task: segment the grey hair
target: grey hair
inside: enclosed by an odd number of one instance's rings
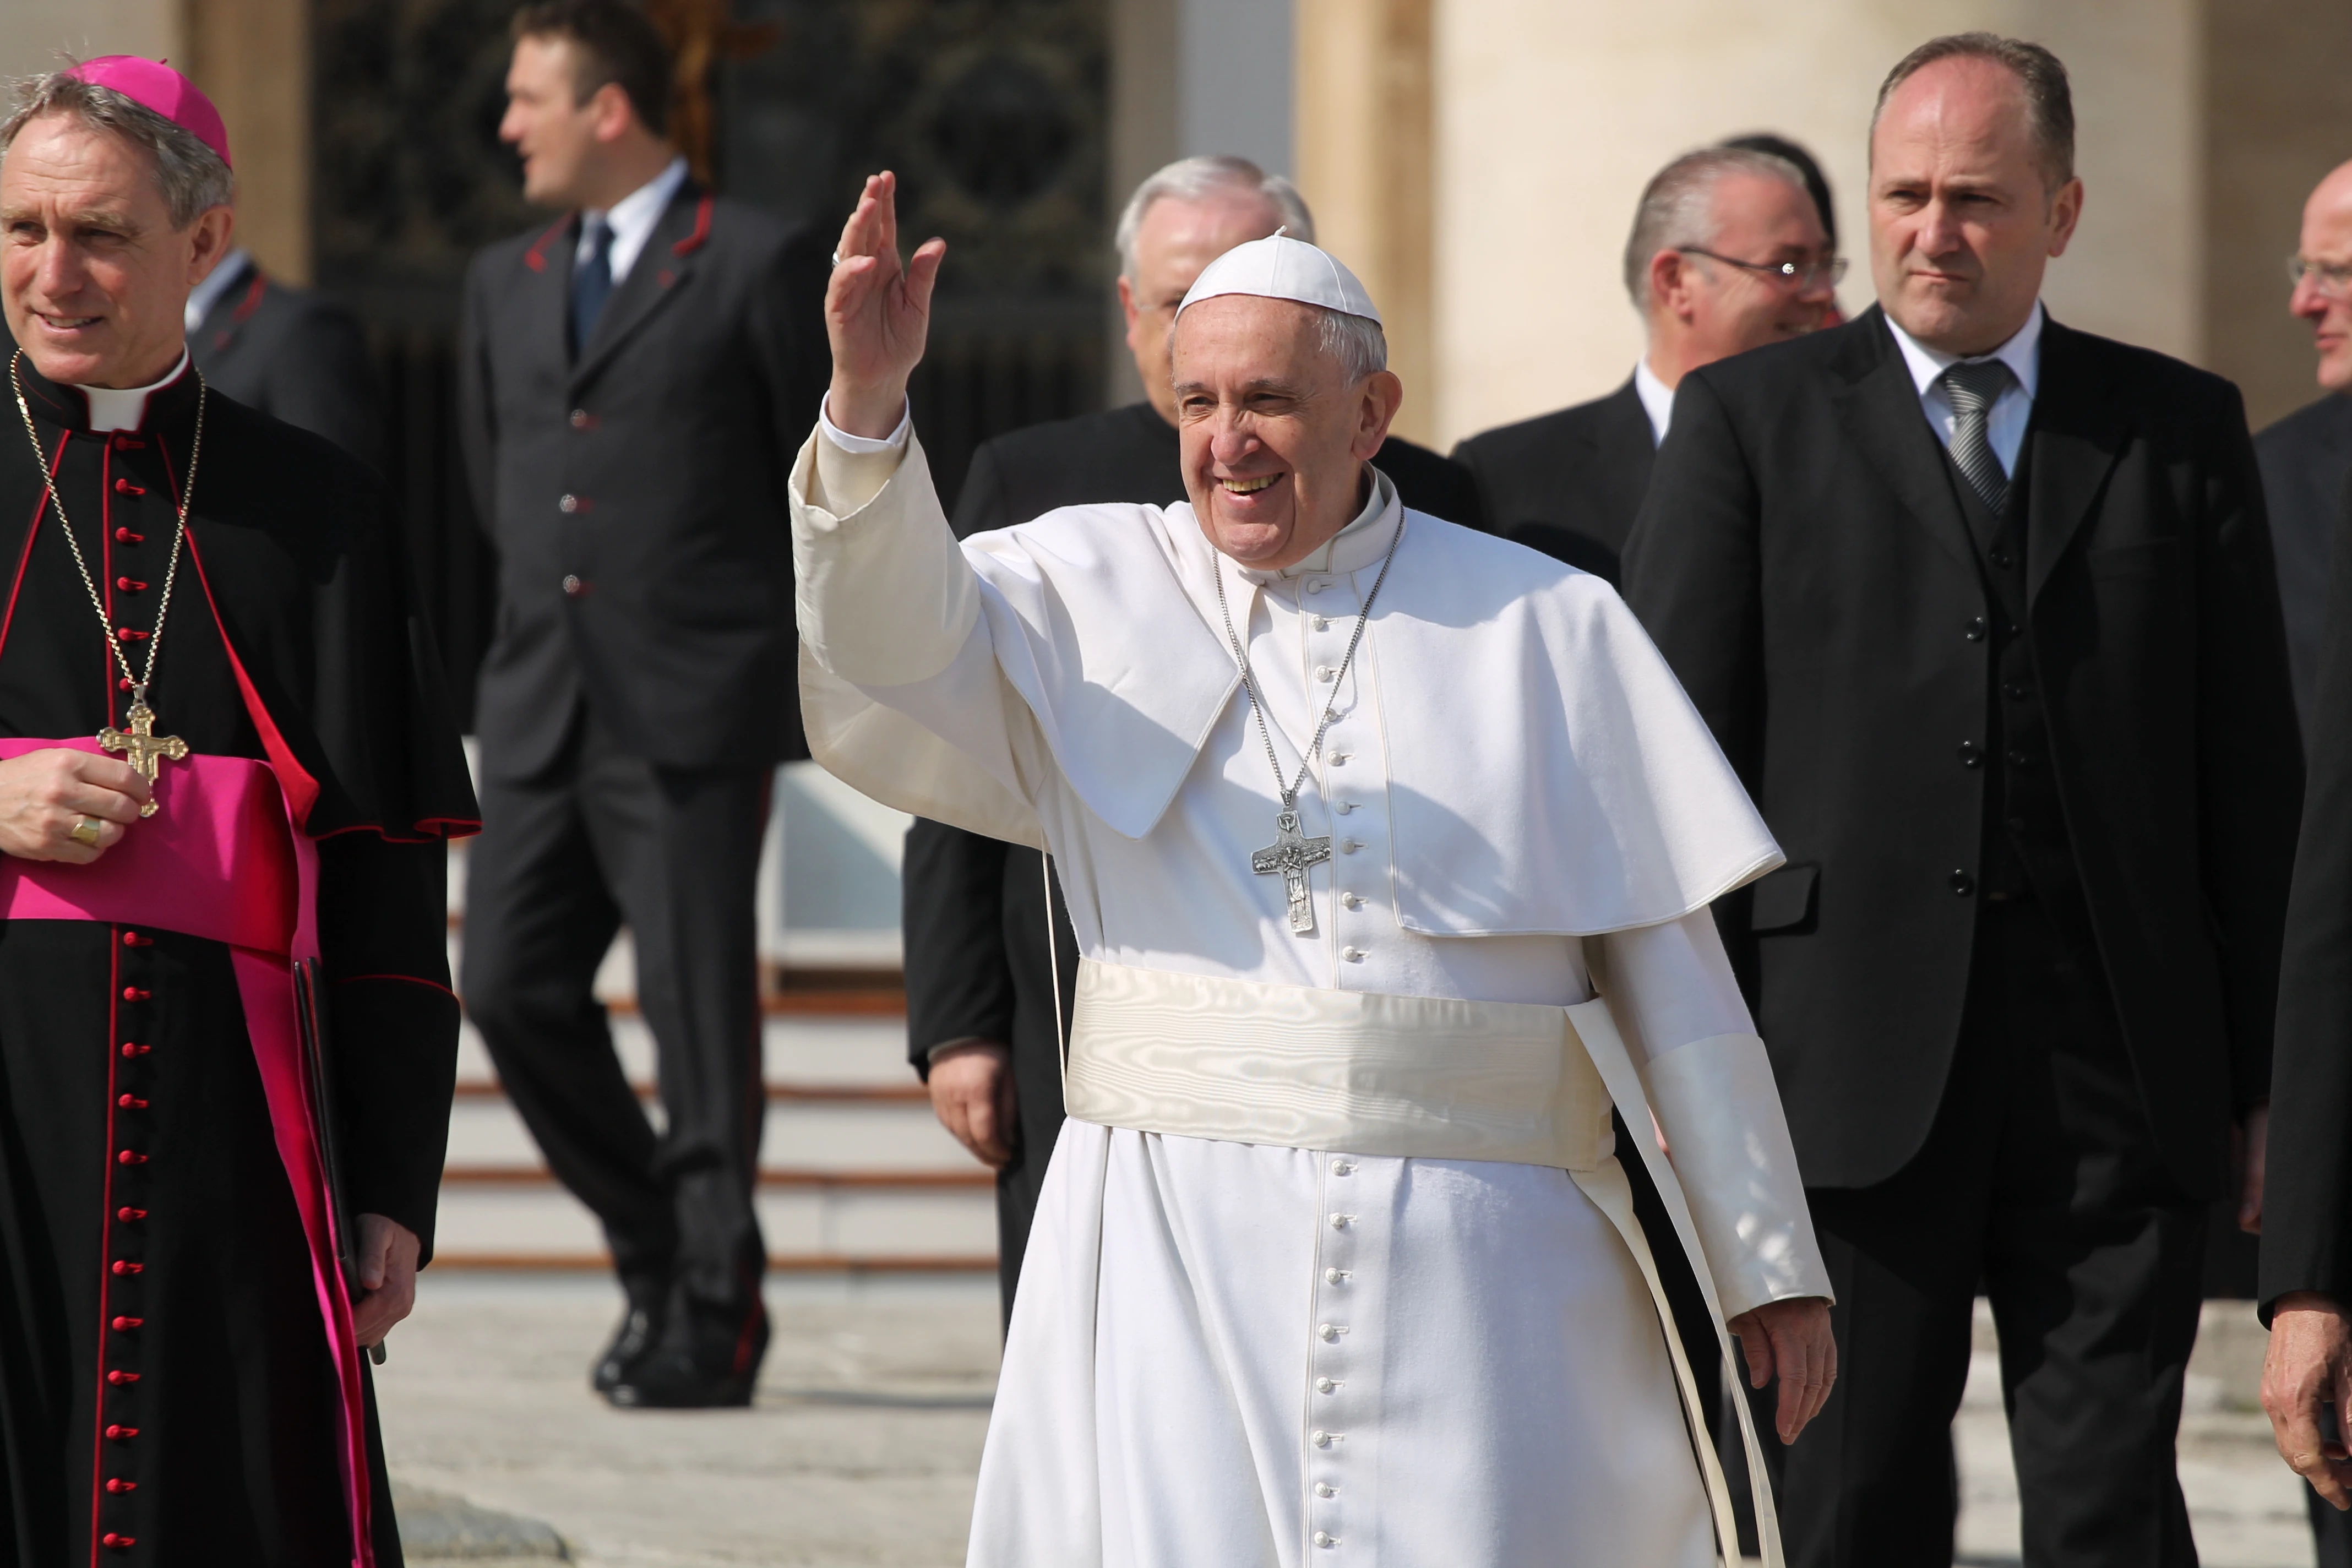
[[[2057,56],[2042,46],[1987,32],[1978,31],[1936,37],[1914,49],[1892,68],[1881,85],[1871,117],[1872,140],[1888,98],[1908,79],[1929,65],[1947,58],[1979,58],[2007,68],[2017,78],[2027,102],[2029,123],[2048,190],[2053,191],[2073,178],[2076,128],[2068,73]]]
[[[1142,223],[1151,205],[1165,197],[1195,202],[1220,191],[1238,191],[1257,195],[1272,204],[1290,237],[1314,242],[1314,226],[1310,211],[1294,184],[1282,175],[1266,174],[1258,164],[1239,156],[1207,155],[1186,158],[1169,163],[1143,180],[1125,205],[1115,230],[1115,244],[1120,261],[1120,275],[1133,281],[1137,274],[1136,241]]]
[[[1661,169],[1643,189],[1623,257],[1623,282],[1635,307],[1645,311],[1650,305],[1648,278],[1650,261],[1659,251],[1713,245],[1720,230],[1714,202],[1716,189],[1727,177],[1744,175],[1781,180],[1812,200],[1801,171],[1792,163],[1777,155],[1742,148],[1709,147],[1681,155]]]
[[[1387,368],[1387,347],[1382,324],[1370,318],[1320,307],[1319,348],[1324,354],[1339,361],[1344,384],[1352,387],[1370,374]]]
[[[8,82],[12,101],[5,119],[0,121],[0,154],[4,154],[29,122],[52,113],[70,116],[94,130],[117,135],[149,152],[153,157],[158,184],[175,229],[184,229],[207,209],[233,204],[236,181],[227,163],[191,132],[116,89],[83,80],[68,68]]]

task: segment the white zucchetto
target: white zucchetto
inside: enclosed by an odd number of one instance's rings
[[[1381,322],[1382,319],[1360,282],[1349,269],[1318,247],[1289,237],[1279,229],[1275,235],[1241,244],[1218,257],[1202,271],[1178,308],[1178,315],[1192,304],[1212,297],[1238,294],[1291,300]]]

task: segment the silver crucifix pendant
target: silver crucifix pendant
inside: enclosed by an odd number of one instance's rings
[[[1308,839],[1302,836],[1294,798],[1286,798],[1283,810],[1277,815],[1277,838],[1274,845],[1252,852],[1252,868],[1256,875],[1283,875],[1287,900],[1289,931],[1304,935],[1315,930],[1315,919],[1307,874],[1308,868],[1331,858],[1331,838],[1328,836]]]

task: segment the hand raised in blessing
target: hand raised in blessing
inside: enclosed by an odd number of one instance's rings
[[[859,203],[844,227],[827,291],[824,317],[835,365],[827,411],[835,426],[847,433],[878,439],[891,435],[902,416],[908,379],[924,352],[932,289],[947,246],[942,238],[929,239],[903,267],[898,255],[895,173],[886,172],[867,178]]]

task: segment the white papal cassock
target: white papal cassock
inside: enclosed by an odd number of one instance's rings
[[[957,546],[907,429],[887,443],[845,437],[823,425],[792,478],[804,715],[816,758],[858,789],[898,807],[1052,850],[1092,983],[1154,977],[1314,1005],[1336,992],[1562,1007],[1591,999],[1596,970],[1669,1143],[1725,1312],[1828,1290],[1769,1071],[1706,909],[1711,899],[1779,864],[1780,853],[1657,653],[1606,584],[1515,545],[1402,509],[1383,477],[1359,519],[1312,559],[1279,574],[1244,570],[1211,549],[1188,505],[1076,507]],[[1693,1568],[1716,1560],[1707,1506],[1649,1288],[1611,1219],[1558,1165],[1179,1136],[1073,1119],[1061,1132],[1032,1232],[981,1475],[969,1561],[984,1568]],[[1314,931],[1291,932],[1281,878],[1253,875],[1250,851],[1272,842],[1278,792],[1223,637],[1212,574],[1221,572],[1286,771],[1332,695],[1337,712],[1299,805],[1305,834],[1332,836],[1334,856],[1313,871]],[[1213,1028],[1201,1037],[1223,1083],[1286,1090],[1265,1053],[1216,1053]],[[1335,681],[1360,610],[1397,529],[1406,531],[1351,668]]]

